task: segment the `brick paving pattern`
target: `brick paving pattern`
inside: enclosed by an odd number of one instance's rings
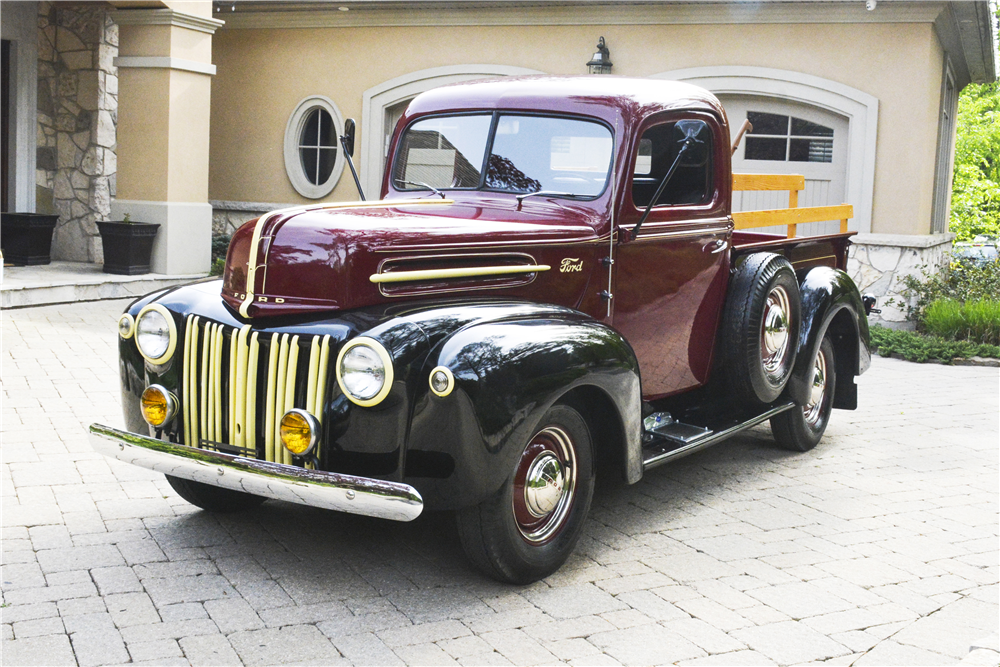
[[[571,561],[553,577],[524,588],[495,584],[469,570],[448,515],[429,513],[406,525],[270,501],[248,515],[211,516],[180,500],[158,474],[105,459],[91,451],[84,430],[92,421],[121,425],[114,322],[126,302],[114,301],[8,311],[3,314],[2,634],[4,665],[126,664],[185,665],[618,664],[749,665],[824,662],[841,665],[997,664],[995,648],[969,649],[998,628],[998,451],[1000,375],[994,368],[928,366],[878,358],[860,382],[861,410],[835,413],[825,440],[812,452],[800,455],[775,450],[766,427],[648,474],[640,484],[599,489],[585,534]]]

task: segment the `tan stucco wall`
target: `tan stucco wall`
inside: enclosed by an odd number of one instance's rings
[[[151,201],[206,202],[208,197],[208,154],[212,77],[205,74],[176,69],[119,67],[120,82],[118,144],[121,157],[118,164],[117,195],[118,199]],[[212,35],[176,26],[156,25],[121,25],[120,30],[120,56],[169,57],[209,64],[212,56]],[[192,3],[179,3],[189,10],[208,3]]]
[[[466,63],[511,65],[555,73],[584,74],[598,36],[606,36],[616,74],[641,77],[669,70],[718,65],[743,65],[793,70],[839,82],[877,97],[880,103],[872,232],[926,234],[930,228],[938,109],[943,55],[931,24],[761,24],[737,25],[418,27],[251,30],[219,30],[214,39],[214,61],[219,69],[213,83],[209,198],[218,200],[305,203],[288,182],[283,160],[283,138],[288,117],[301,99],[314,93],[331,97],[346,117],[360,118],[364,90],[407,73],[428,68]],[[329,200],[356,199],[356,190],[346,169]]]

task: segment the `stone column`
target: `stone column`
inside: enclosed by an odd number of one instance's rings
[[[211,2],[171,3],[184,8],[118,10],[112,14],[119,27],[119,56],[115,60],[119,73],[118,153],[117,196],[112,205],[112,218],[119,219],[128,214],[131,220],[161,224],[153,250],[152,271],[175,276],[209,271],[212,224],[212,209],[208,201],[209,133],[211,78],[216,69],[211,63],[212,34],[224,22],[211,18]]]
[[[54,235],[52,254],[55,259],[101,263],[103,259],[101,242],[95,222],[108,220],[116,168],[117,73],[112,61],[117,54],[118,30],[103,5],[62,5],[43,1],[38,6],[38,131],[36,179],[38,212],[57,212],[59,219]]]

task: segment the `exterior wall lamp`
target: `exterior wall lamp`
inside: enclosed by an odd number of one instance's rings
[[[601,36],[597,45],[597,49],[592,58],[587,64],[590,74],[610,74],[613,66],[613,64],[610,59],[610,53],[605,42],[605,38]]]

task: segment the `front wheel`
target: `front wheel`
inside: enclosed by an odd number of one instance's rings
[[[588,513],[594,489],[593,446],[586,422],[577,411],[567,405],[559,404],[550,409],[517,458],[508,478],[498,491],[479,505],[459,511],[457,515],[458,532],[465,552],[474,565],[485,574],[500,581],[517,584],[532,583],[556,571],[567,559],[578,541]]]
[[[166,479],[172,488],[186,501],[206,511],[217,513],[228,513],[244,511],[254,509],[266,500],[266,498],[172,476],[166,474]]]
[[[831,340],[825,336],[814,360],[811,371],[810,396],[806,405],[793,408],[777,415],[770,420],[772,432],[779,447],[789,450],[803,452],[810,450],[818,444],[827,427],[832,410],[833,396],[836,382],[834,349]]]

